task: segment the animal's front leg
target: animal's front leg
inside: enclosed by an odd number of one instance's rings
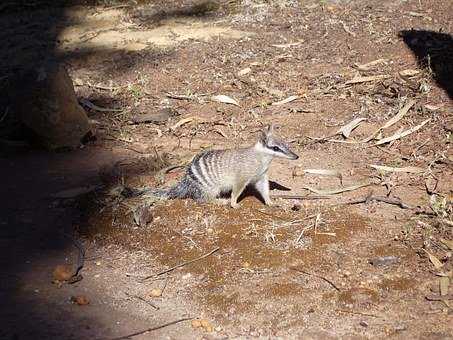
[[[256,190],[260,193],[266,205],[272,205],[272,202],[270,198],[269,191],[269,183],[267,174],[264,174],[255,184],[255,186]]]
[[[231,198],[231,207],[236,208],[240,207],[239,206],[239,204],[237,202],[237,200],[245,188],[247,184],[248,183],[244,182],[240,181],[242,182],[235,183],[232,189]]]

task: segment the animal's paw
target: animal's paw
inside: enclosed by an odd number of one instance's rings
[[[237,209],[241,206],[236,202],[231,202],[231,204],[230,204],[233,209]]]

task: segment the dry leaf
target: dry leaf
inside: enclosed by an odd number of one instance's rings
[[[363,76],[356,77],[352,79],[345,82],[345,85],[356,84],[358,83],[369,82],[373,81],[387,79],[392,77],[389,75],[377,75],[375,76]]]
[[[286,48],[290,47],[297,46],[303,43],[303,41],[299,41],[299,42],[283,44],[272,44],[271,46],[279,48]]]
[[[152,297],[158,297],[162,296],[163,291],[161,290],[163,289],[155,288],[154,289],[153,288],[149,294]]]
[[[446,296],[448,293],[450,280],[448,276],[443,276],[439,278],[439,283],[440,295],[442,296]]]
[[[387,143],[398,139],[404,137],[417,131],[418,130],[431,120],[432,119],[427,119],[420,124],[412,128],[393,135],[388,137],[384,138],[373,145],[375,146]]]
[[[441,238],[440,241],[451,250],[453,250],[453,242],[452,240],[448,240]]]
[[[407,69],[399,72],[399,74],[403,77],[411,77],[419,74],[422,71],[411,69]]]
[[[101,112],[121,112],[124,110],[122,109],[110,108],[106,108],[100,107],[94,104],[88,100],[86,99],[81,99],[79,102],[83,105],[93,110]]]
[[[386,59],[379,59],[365,64],[359,65],[356,64],[357,69],[361,70],[362,71],[367,71],[374,67],[375,66],[379,64],[387,64],[388,60]]]
[[[219,128],[215,128],[211,131],[213,131],[221,135],[222,137],[227,138],[228,138],[227,134],[222,130]]]
[[[383,171],[392,172],[398,172],[417,173],[421,173],[425,172],[425,169],[418,167],[409,166],[407,167],[398,167],[400,168],[394,167],[386,166],[369,164],[369,166],[375,169]]]
[[[336,133],[336,134],[340,134],[340,133],[346,138],[348,138],[349,137],[351,132],[363,121],[367,119],[365,118],[356,118],[346,125],[340,128]]]
[[[234,99],[228,96],[224,95],[217,95],[210,98],[214,101],[215,101],[223,103],[230,104],[238,106],[240,106],[238,102]]]
[[[313,192],[319,195],[330,195],[342,193],[344,192],[356,190],[363,187],[368,186],[372,184],[371,182],[365,182],[365,183],[353,185],[352,186],[336,189],[329,189],[321,190],[307,186],[303,187],[305,189]]]
[[[366,143],[374,139],[380,139],[376,137],[382,132],[382,130],[387,128],[393,125],[403,118],[407,113],[411,107],[415,104],[415,100],[411,100],[399,110],[398,114],[393,117],[386,122],[383,126],[379,128],[369,137],[364,140],[360,141],[363,143]]]
[[[171,127],[171,130],[175,130],[179,127],[183,125],[193,121],[196,118],[192,117],[186,117],[188,118],[184,118],[180,120],[175,124]]]
[[[292,96],[291,96],[287,98],[277,102],[272,103],[272,105],[282,105],[293,101],[300,98],[299,97],[299,96],[294,95]]]
[[[325,169],[303,169],[304,174],[305,173],[314,174],[318,175],[331,176],[339,178],[340,182],[342,182],[342,177],[341,173],[337,170]]]
[[[437,257],[429,252],[427,250],[423,249],[426,253],[428,255],[429,259],[434,266],[436,270],[442,269],[443,265]]]
[[[440,109],[443,105],[435,105],[428,104],[424,105],[425,108],[430,111],[436,111]]]
[[[381,129],[385,129],[393,125],[403,118],[407,113],[410,109],[416,102],[415,100],[410,100],[403,106],[405,107],[401,108],[397,115],[396,115],[387,121],[381,128]]]
[[[248,67],[246,68],[245,68],[241,70],[236,74],[239,76],[243,76],[251,72],[253,70],[249,67]]]

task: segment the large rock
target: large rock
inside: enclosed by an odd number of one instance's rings
[[[38,142],[49,149],[53,149],[67,147],[73,148],[79,146],[83,137],[87,135],[90,131],[90,126],[88,118],[84,110],[79,104],[77,100],[72,82],[65,68],[57,64],[48,64],[29,73],[20,79],[20,88],[13,104],[14,110],[23,124],[33,131]]]

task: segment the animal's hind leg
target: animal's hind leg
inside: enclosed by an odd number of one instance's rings
[[[232,208],[237,208],[239,207],[239,203],[238,205],[237,200],[245,188],[247,184],[247,182],[240,182],[238,183],[237,183],[233,186],[231,195],[231,199],[230,203]]]

